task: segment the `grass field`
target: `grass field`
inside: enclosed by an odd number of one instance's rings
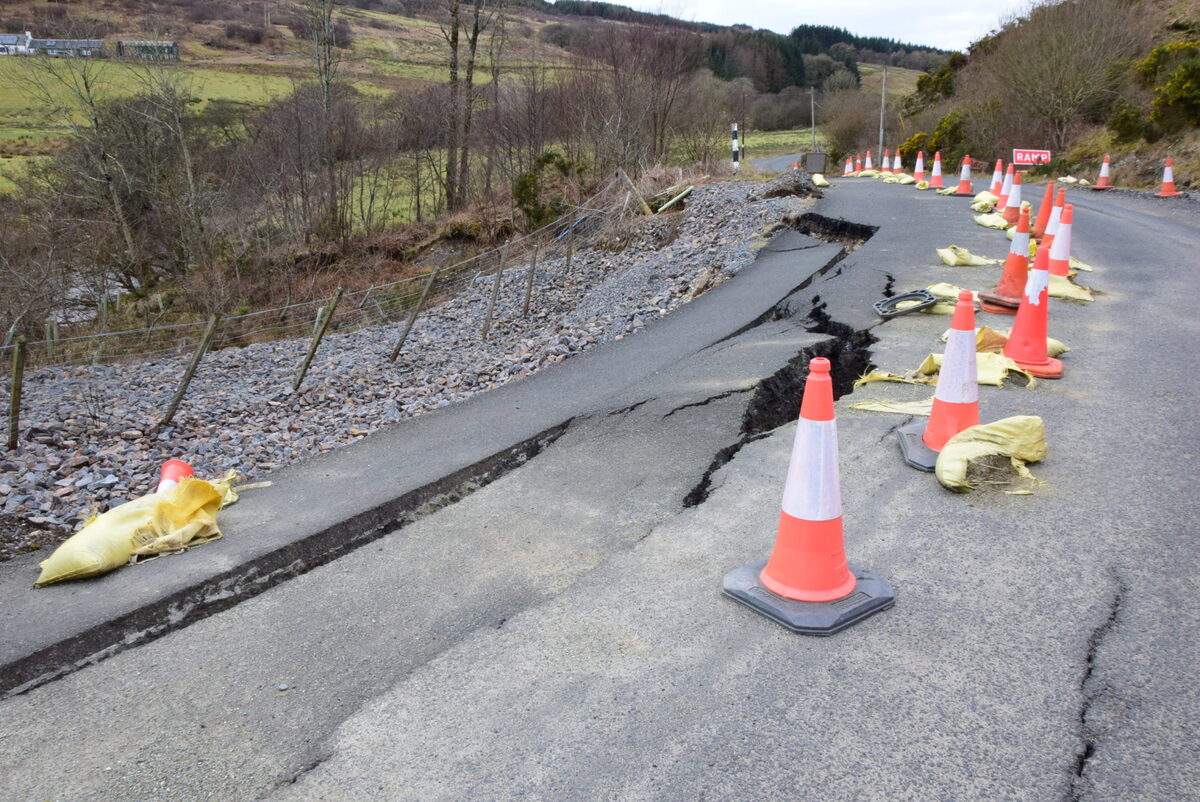
[[[745,137],[746,158],[754,159],[812,150],[812,134],[809,128],[781,131],[756,131],[752,129]],[[818,149],[825,146],[824,136],[818,128],[816,139]]]
[[[890,99],[897,100],[913,93],[916,89],[917,78],[924,73],[916,70],[894,67],[888,67],[887,72],[887,95]],[[877,98],[883,79],[883,66],[859,63],[859,68],[861,80],[861,90],[865,93],[874,94]]]

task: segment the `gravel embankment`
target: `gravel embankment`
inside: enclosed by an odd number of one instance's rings
[[[203,477],[238,469],[244,481],[254,481],[279,466],[350,443],[387,424],[459,401],[633,332],[687,301],[693,283],[717,284],[754,260],[755,235],[801,203],[795,197],[748,201],[748,193],[762,185],[732,182],[699,187],[683,213],[639,220],[629,244],[620,253],[587,247],[575,253],[569,273],[561,258],[538,265],[531,316],[519,318],[526,269],[519,265],[505,272],[491,338],[483,343],[479,334],[493,279],[483,276],[464,294],[421,315],[398,362],[389,364],[386,356],[404,324],[399,322],[326,337],[299,394],[288,392],[308,340],[289,340],[221,350],[206,356],[172,425],[158,432],[152,428],[173,393],[187,358],[129,364],[35,369],[26,375],[20,450],[0,455],[0,561],[19,551],[57,543],[93,509],[102,510],[149,491],[162,461],[175,456],[189,460]]]

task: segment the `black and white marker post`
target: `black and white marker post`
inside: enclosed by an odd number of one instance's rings
[[[739,150],[738,125],[736,122],[732,124],[732,169],[734,173],[737,173],[739,169]]]

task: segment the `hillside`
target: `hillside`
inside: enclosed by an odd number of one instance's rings
[[[903,105],[908,150],[939,149],[952,163],[968,152],[987,161],[1008,155],[1014,147],[1051,149],[1055,161],[1041,172],[1055,174],[1076,173],[1094,178],[1104,154],[1113,156],[1113,179],[1119,186],[1157,187],[1166,155],[1174,157],[1176,182],[1186,187],[1200,184],[1200,5],[1179,0],[1085,0],[1044,6],[1013,20],[972,45],[967,55],[953,55],[944,66],[920,79]]]

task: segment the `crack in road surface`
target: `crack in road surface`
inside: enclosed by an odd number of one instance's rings
[[[674,408],[662,416],[664,420],[681,411],[686,409],[705,406],[716,401],[721,400],[739,394],[750,392],[755,388],[747,387],[745,388],[736,388],[725,391],[696,402],[691,402]]]
[[[1112,690],[1106,683],[1097,688],[1094,676],[1098,651],[1106,638],[1118,624],[1124,598],[1128,588],[1118,575],[1116,579],[1116,589],[1108,605],[1109,615],[1093,631],[1088,639],[1084,670],[1079,685],[1082,698],[1078,719],[1082,745],[1077,754],[1072,773],[1071,783],[1066,799],[1070,802],[1082,801],[1086,786],[1086,771],[1104,732],[1088,720],[1097,703]]]

